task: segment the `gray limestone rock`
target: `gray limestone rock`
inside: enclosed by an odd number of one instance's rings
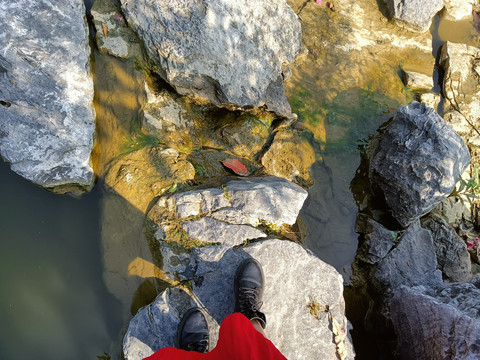
[[[431,24],[432,19],[436,13],[438,13],[444,6],[443,0],[382,0],[386,4],[392,18],[401,25],[412,31],[420,32],[424,32],[428,30]]]
[[[480,290],[470,284],[455,283],[430,289],[422,286],[411,288],[403,286],[398,289],[390,305],[390,312],[397,339],[397,351],[400,359],[408,360],[413,359],[438,360],[443,359],[474,360],[480,358],[480,319],[478,310],[480,306]]]
[[[299,212],[302,207],[304,202],[308,195],[306,191],[297,185],[284,179],[273,177],[266,177],[264,178],[249,178],[242,180],[235,180],[227,183],[226,188],[232,207],[240,211],[249,217],[251,225],[257,225],[260,219],[273,224],[280,225],[284,224],[293,225],[296,221]]]
[[[90,11],[96,31],[95,40],[100,51],[120,58],[127,58],[129,55],[129,43],[136,40],[136,36],[127,24],[121,13],[119,4],[115,1],[105,0],[95,0]]]
[[[61,2],[49,0],[39,1],[20,0],[3,2],[0,8],[0,23],[2,30],[0,34],[0,124],[0,153],[11,165],[11,169],[34,183],[59,192],[68,191],[73,188],[89,189],[93,183],[94,174],[90,162],[90,155],[93,145],[93,135],[95,128],[95,113],[92,105],[93,95],[93,83],[89,69],[89,60],[90,52],[84,2],[80,0]]]
[[[380,292],[384,292],[387,296],[391,295],[393,291],[401,285],[413,286],[441,282],[441,276],[437,270],[437,260],[435,254],[435,249],[431,233],[427,230],[420,227],[420,223],[418,220],[409,226],[401,237],[398,244],[385,258],[380,261],[374,274],[375,281],[380,285]]]
[[[301,48],[301,25],[296,15],[284,0],[267,0],[260,2],[242,0],[230,2],[209,0],[193,0],[188,2],[181,0],[121,0],[122,7],[129,23],[145,43],[149,55],[163,71],[162,76],[181,94],[188,94],[217,105],[247,107],[257,107],[265,105],[271,110],[288,117],[291,116],[291,110],[284,93],[282,81],[282,64],[292,62]]]
[[[248,240],[266,237],[267,235],[261,231],[249,225],[239,225],[229,224],[209,217],[205,217],[195,221],[189,221],[182,224],[183,229],[187,235],[202,242],[211,242],[225,244],[231,246],[239,245]]]
[[[443,273],[445,278],[453,282],[465,282],[472,279],[470,255],[468,251],[465,243],[455,232],[440,215],[432,213],[427,217],[422,220],[422,226],[430,231],[433,237],[437,259],[438,267]]]
[[[353,347],[348,336],[348,322],[344,315],[343,284],[341,275],[300,245],[288,241],[266,240],[235,250],[231,249],[226,252],[214,247],[196,249],[191,258],[192,265],[179,277],[191,280],[192,286],[192,298],[180,289],[169,289],[159,295],[153,303],[140,310],[131,321],[123,342],[125,360],[140,360],[163,347],[175,345],[174,340],[178,323],[183,315],[194,303],[207,311],[211,327],[212,338],[211,347],[217,342],[218,325],[234,310],[234,277],[237,267],[243,259],[251,257],[256,259],[261,263],[265,276],[265,287],[262,310],[266,314],[267,322],[266,335],[288,359],[317,359],[319,355],[326,360],[341,358],[347,360],[354,359]],[[340,332],[333,330],[334,324],[339,326]],[[311,313],[309,305],[319,311]]]
[[[369,174],[372,184],[380,189],[393,216],[404,228],[416,219],[428,213],[441,201],[451,194],[459,177],[466,169],[470,162],[470,155],[467,146],[460,136],[454,132],[434,110],[418,102],[414,102],[399,108],[394,118],[387,126],[371,160]]]
[[[375,264],[382,260],[394,246],[397,236],[396,232],[388,230],[379,223],[371,219],[363,219],[367,223],[362,226],[357,223],[357,231],[365,234],[364,242],[357,252],[357,256],[363,261],[370,264]],[[357,218],[361,220],[361,217]]]

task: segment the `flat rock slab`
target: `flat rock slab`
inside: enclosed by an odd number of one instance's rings
[[[194,305],[203,307],[209,315],[210,328],[212,333],[212,349],[216,342],[219,325],[225,317],[234,311],[234,278],[236,270],[241,261],[250,257],[257,259],[262,265],[265,275],[265,287],[262,310],[266,314],[267,322],[266,335],[288,359],[316,359],[321,355],[321,359],[354,359],[354,354],[350,339],[345,335],[336,336],[332,331],[333,322],[341,328],[341,333],[348,334],[348,324],[344,314],[343,283],[341,275],[332,267],[326,264],[300,245],[288,241],[272,240],[264,240],[236,250],[231,249],[225,252],[213,247],[197,249],[192,253],[190,264],[180,278],[191,279],[192,295],[180,289],[168,289],[159,295],[153,303],[140,310],[131,321],[124,339],[123,348],[126,360],[140,360],[165,346],[174,346],[178,323],[187,310]],[[318,311],[311,314],[308,304],[315,304]]]
[[[84,2],[80,0],[61,2],[51,0],[39,1],[20,0],[3,2],[0,8],[0,96],[0,153],[11,165],[12,170],[42,187],[52,188],[71,185],[82,188],[90,188],[93,182],[94,173],[90,164],[90,155],[93,144],[93,135],[95,128],[95,113],[92,105],[93,95],[93,83],[89,69],[90,48],[89,44]]]
[[[192,95],[215,104],[254,107],[266,105],[271,110],[286,116],[291,116],[291,110],[284,93],[282,81],[282,64],[292,62],[301,48],[301,25],[296,15],[284,0],[267,0],[260,2],[243,0],[235,1],[195,0],[190,1],[176,0],[120,0],[128,22],[145,43],[149,55],[164,72],[163,76],[179,93]]]
[[[394,118],[387,126],[377,147],[370,163],[370,179],[373,185],[380,189],[393,216],[404,228],[416,219],[428,213],[440,202],[451,194],[459,177],[466,169],[470,162],[470,155],[467,146],[460,136],[432,109],[421,103],[414,102],[399,108]]]
[[[438,12],[443,8],[444,4],[443,0],[382,0],[386,4],[392,18],[401,25],[412,31],[423,32],[428,30],[435,15]]]

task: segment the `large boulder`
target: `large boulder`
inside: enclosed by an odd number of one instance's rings
[[[451,194],[459,177],[466,169],[470,162],[470,155],[467,146],[460,136],[453,131],[439,115],[422,103],[413,102],[408,105],[400,107],[392,120],[386,128],[374,152],[370,165],[369,174],[371,182],[383,193],[386,202],[393,216],[404,228],[419,217],[428,213],[441,201]]]
[[[288,241],[266,240],[225,252],[218,248],[210,247],[195,250],[192,254],[186,271],[178,275],[191,281],[191,295],[180,288],[168,289],[159,295],[153,303],[140,310],[131,321],[123,342],[125,360],[140,360],[163,347],[174,346],[177,327],[181,318],[190,307],[197,306],[205,308],[209,316],[213,347],[217,341],[218,327],[224,318],[234,311],[234,278],[237,267],[243,259],[254,258],[261,262],[265,275],[265,287],[262,310],[267,316],[266,335],[288,359],[316,359],[320,356],[324,359],[354,359],[354,352],[348,334],[348,323],[344,314],[343,283],[341,275],[332,267],[326,264],[300,245]]]
[[[3,2],[0,8],[0,23],[2,30],[0,34],[0,106],[0,153],[11,165],[12,170],[35,183],[46,188],[54,188],[59,192],[69,191],[75,188],[89,189],[93,183],[94,174],[90,162],[90,155],[93,145],[93,136],[95,128],[95,114],[92,103],[93,97],[93,83],[89,68],[90,47],[83,0],[60,2],[49,0],[39,2],[35,1],[22,0]]]
[[[454,283],[449,285],[430,288],[422,286],[410,288],[403,286],[399,288],[392,300],[390,307],[391,317],[397,338],[397,354],[399,358],[407,360],[414,359],[437,360],[449,359],[464,360],[472,360],[480,358],[480,317],[478,311],[480,307],[480,290],[471,284],[461,283]]]
[[[207,100],[217,105],[233,105],[243,107],[256,107],[265,105],[271,110],[288,117],[292,114],[283,90],[282,65],[293,61],[301,46],[301,27],[297,17],[285,0],[267,0],[260,2],[242,0],[230,2],[207,0],[195,0],[187,2],[180,0],[164,0],[160,1],[146,0],[122,0],[121,4],[129,23],[143,40],[150,56],[162,70],[162,75],[179,93],[192,95],[201,100]]]
[[[290,227],[296,223],[298,214],[307,196],[307,192],[300,187],[281,178],[270,177],[230,180],[220,188],[199,189],[162,197],[157,202],[149,211],[146,226],[146,231],[151,242],[151,247],[159,265],[168,274],[180,271],[173,264],[183,265],[178,259],[183,256],[178,253],[194,246],[201,246],[215,244],[224,251],[234,246],[240,245],[247,241],[263,238],[270,234],[282,233],[282,229],[290,231]],[[156,249],[160,249],[161,255],[156,254]],[[170,249],[174,249],[175,254],[170,254]]]
[[[394,21],[412,31],[423,32],[427,31],[431,25],[432,19],[436,13],[438,13],[444,6],[443,0],[382,0],[387,6],[389,12]]]

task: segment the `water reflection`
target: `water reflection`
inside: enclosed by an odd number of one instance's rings
[[[0,257],[0,316],[2,320],[0,327],[0,356],[1,360],[38,359],[68,359],[77,360],[93,359],[102,352],[118,353],[118,341],[122,324],[120,304],[107,292],[102,279],[102,262],[100,249],[99,220],[99,198],[98,189],[80,199],[55,195],[39,188],[10,171],[8,165],[2,162],[0,166],[0,196],[2,203],[0,210],[0,242],[2,249]]]

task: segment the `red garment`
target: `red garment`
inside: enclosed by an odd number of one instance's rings
[[[192,351],[185,351],[171,347],[163,348],[144,360],[287,360],[273,344],[273,343],[256,330],[251,322],[243,315],[239,313],[234,313],[225,318],[221,325],[219,332],[219,339],[215,348],[211,351],[207,353],[200,353]]]

